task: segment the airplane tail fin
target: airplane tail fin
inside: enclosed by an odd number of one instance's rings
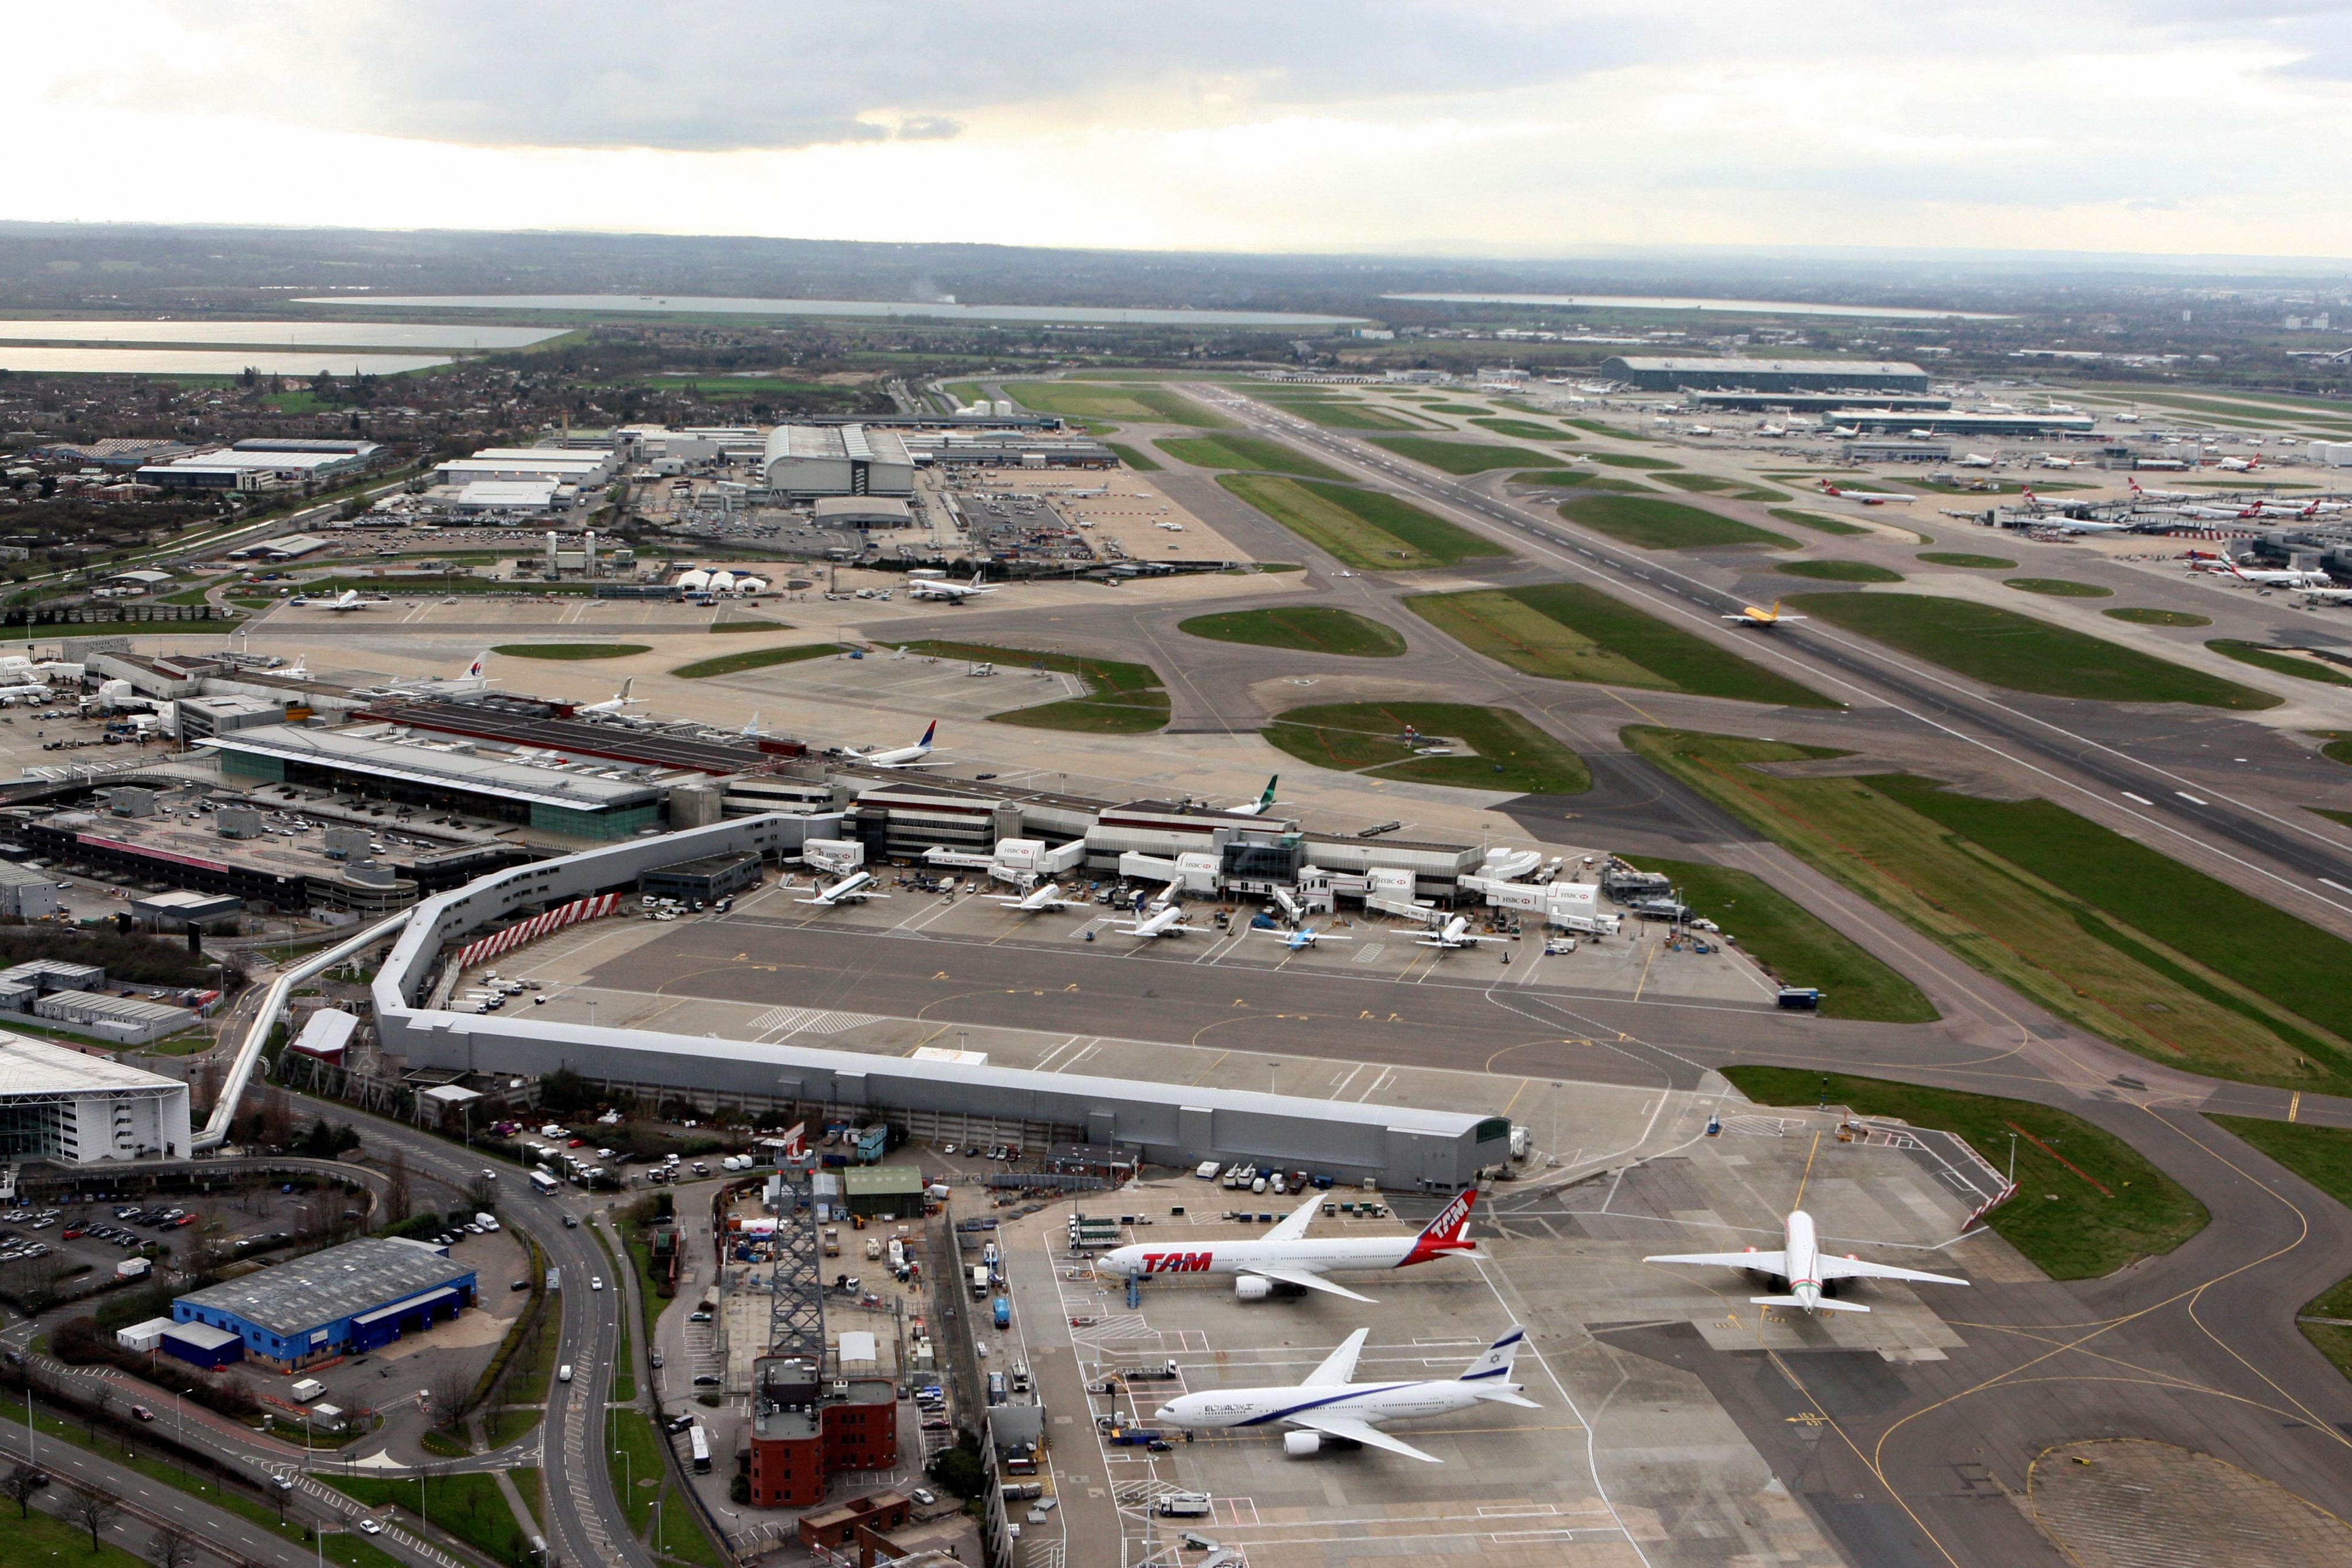
[[[1451,1252],[1475,1251],[1475,1244],[1469,1238],[1471,1217],[1477,1194],[1475,1187],[1465,1189],[1439,1213],[1417,1237],[1407,1255],[1397,1266],[1404,1267]]]
[[[926,751],[932,748],[938,721],[934,720],[929,723],[918,744],[919,748]]]
[[[1526,1337],[1526,1332],[1522,1326],[1514,1324],[1475,1360],[1458,1380],[1464,1382],[1490,1382],[1499,1385],[1507,1385],[1515,1358]]]
[[[1278,779],[1278,774],[1270,777],[1259,800],[1259,804],[1262,809],[1271,808],[1275,802]]]
[[[634,676],[625,677],[618,696],[624,701],[629,700],[633,689]]]
[[[465,677],[470,679],[479,679],[485,677],[489,650],[485,650],[478,654],[465,671]]]

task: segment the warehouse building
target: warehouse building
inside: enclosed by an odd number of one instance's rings
[[[453,519],[541,517],[566,506],[578,495],[577,487],[549,479],[480,479],[460,486],[446,503],[445,511]]]
[[[854,1166],[841,1172],[845,1206],[849,1214],[871,1218],[902,1219],[921,1215],[925,1205],[926,1178],[916,1166]]]
[[[172,1305],[174,1324],[201,1324],[236,1335],[242,1354],[283,1374],[341,1355],[363,1354],[454,1318],[476,1300],[476,1272],[432,1245],[390,1238],[367,1238],[295,1260],[180,1297]]]
[[[894,497],[872,496],[825,497],[815,501],[814,511],[816,527],[827,529],[897,529],[915,527],[915,521],[908,501]]]
[[[769,432],[761,471],[769,489],[774,496],[796,498],[844,496],[912,496],[915,465],[902,438],[894,432],[851,424],[834,426],[784,423]]]
[[[1908,362],[1706,358],[1613,357],[1602,362],[1601,375],[1648,391],[1750,391],[1777,392],[1862,391],[1921,393],[1929,390],[1927,372]]]
[[[142,1045],[174,1034],[195,1024],[198,1016],[190,1009],[142,998],[75,990],[59,990],[37,998],[31,1010],[35,1017],[64,1025],[123,1045]]]
[[[619,456],[609,448],[603,450],[546,446],[484,448],[467,457],[438,464],[432,474],[434,485],[459,487],[479,481],[534,481],[572,486],[584,490],[600,487],[609,483],[619,471]]]
[[[46,1160],[72,1167],[158,1156],[179,1157],[189,1150],[191,1133],[188,1085],[125,1065],[106,1054],[88,1054],[65,1045],[0,1032],[0,1160]]]
[[[135,480],[168,489],[249,491],[321,483],[364,469],[379,449],[373,443],[330,444],[328,450],[292,449],[289,443],[237,444],[142,466],[135,470]]]

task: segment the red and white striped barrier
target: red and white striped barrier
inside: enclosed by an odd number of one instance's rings
[[[566,926],[613,913],[622,896],[617,893],[608,893],[569,903],[467,945],[457,952],[456,964],[461,971]]]

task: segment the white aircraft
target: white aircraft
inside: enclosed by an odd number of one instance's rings
[[[982,573],[977,569],[970,583],[961,583],[935,579],[920,579],[910,581],[908,591],[908,596],[914,600],[961,603],[971,598],[992,594],[999,590],[982,586]]]
[[[1902,493],[1864,491],[1842,488],[1824,479],[1820,482],[1822,492],[1834,498],[1851,499],[1866,506],[1874,506],[1895,503],[1907,504],[1917,498],[1913,495]]]
[[[1352,941],[1352,937],[1330,936],[1305,926],[1289,932],[1253,927],[1254,933],[1284,940],[1287,947],[1293,952],[1311,950],[1323,941]]]
[[[1508,937],[1473,935],[1468,932],[1469,920],[1467,916],[1457,915],[1447,920],[1442,927],[1434,926],[1427,933],[1414,939],[1414,945],[1450,949],[1458,948],[1484,943],[1507,943]]]
[[[634,676],[625,679],[623,685],[614,697],[599,703],[583,706],[574,709],[574,716],[591,716],[621,715],[628,708],[639,705],[643,699],[635,699],[632,695]]]
[[[1963,1285],[1970,1281],[1956,1278],[1862,1261],[1851,1254],[1843,1258],[1822,1255],[1812,1218],[1800,1208],[1786,1216],[1783,1250],[1764,1252],[1752,1248],[1738,1252],[1650,1256],[1643,1262],[1724,1266],[1765,1273],[1785,1282],[1789,1294],[1749,1297],[1756,1304],[1800,1307],[1810,1314],[1824,1310],[1867,1313],[1869,1307],[1826,1298],[1824,1286],[1844,1279],[1868,1278]]]
[[[2258,570],[2250,571],[2232,563],[2227,570],[2229,574],[2251,585],[2261,587],[2283,587],[2292,589],[2306,589],[2329,585],[2330,580],[2322,573],[2291,570]]]
[[[317,606],[334,612],[349,612],[365,609],[366,605],[355,590],[346,590],[339,596]]]
[[[2306,604],[2322,604],[2335,606],[2352,604],[2352,589],[2327,587],[2312,587],[2305,590]]]
[[[0,707],[11,706],[19,702],[40,704],[50,700],[53,692],[48,685],[37,684],[0,686]]]
[[[759,710],[753,710],[747,723],[737,733],[740,737],[755,740],[763,737],[764,734],[760,726]]]
[[[913,768],[929,766],[929,758],[933,747],[937,721],[932,720],[919,740],[912,746],[884,750],[869,751],[847,750],[845,754],[852,758],[868,766],[887,768]]]
[[[1118,934],[1146,939],[1150,939],[1189,932],[1206,932],[1212,928],[1189,925],[1182,922],[1182,908],[1179,905],[1171,904],[1140,921],[1113,927]]]
[[[2230,456],[2220,459],[2214,465],[2218,470],[2225,472],[2252,472],[2259,465],[2260,456],[2250,458]]]
[[[2040,459],[2041,465],[2044,469],[2060,470],[2070,469],[2077,465],[2077,460],[2053,455],[2044,454]]]
[[[2178,515],[2197,519],[2215,521],[2237,521],[2251,520],[2261,516],[2259,506],[2249,506],[2242,507],[2217,507],[2209,505],[2188,504],[2177,506],[2174,509]]]
[[[1023,912],[1055,912],[1072,907],[1078,902],[1064,895],[1057,883],[1049,881],[1020,898],[999,898],[994,901],[1002,907]]]
[[[1260,797],[1255,801],[1240,804],[1223,809],[1227,815],[1254,817],[1265,814],[1280,802],[1275,799],[1279,775],[1271,776]]]
[[[2196,493],[2173,490],[2147,490],[2140,486],[2136,477],[2127,477],[2128,491],[2135,499],[2194,500],[2199,498]]]
[[[1259,1239],[1196,1245],[1145,1244],[1124,1247],[1099,1257],[1094,1265],[1097,1276],[1117,1280],[1160,1274],[1232,1275],[1240,1301],[1264,1300],[1279,1285],[1322,1291],[1369,1303],[1373,1300],[1324,1280],[1327,1271],[1399,1270],[1454,1253],[1479,1255],[1467,1232],[1476,1195],[1475,1187],[1459,1193],[1415,1238],[1307,1238],[1306,1231],[1324,1199],[1318,1192]]]
[[[1769,610],[1747,605],[1738,614],[1723,614],[1719,618],[1745,625],[1752,625],[1767,628],[1787,622],[1804,621],[1808,616],[1783,613],[1780,608],[1780,601],[1776,599]]]
[[[2035,523],[2042,528],[2071,534],[2099,534],[2130,530],[2130,525],[2069,517],[2055,509],[2055,505],[2034,495],[2030,486],[2023,486],[2021,492],[2023,504],[2036,510]]]
[[[1971,453],[1963,455],[1958,461],[1958,466],[1975,468],[1990,468],[1996,466],[1996,460],[1991,456]]]
[[[796,903],[830,908],[871,898],[887,898],[891,895],[873,891],[875,879],[871,873],[860,871],[848,875],[830,888],[820,889],[813,897],[795,899]]]
[[[1153,1420],[1186,1429],[1228,1429],[1277,1425],[1297,1429],[1284,1432],[1284,1451],[1294,1458],[1315,1455],[1327,1439],[1376,1448],[1430,1464],[1444,1461],[1379,1429],[1389,1421],[1444,1416],[1490,1402],[1539,1409],[1509,1377],[1516,1354],[1525,1339],[1525,1330],[1514,1324],[1456,1379],[1357,1384],[1350,1381],[1369,1329],[1358,1329],[1297,1385],[1215,1390],[1180,1396],[1153,1411]]]

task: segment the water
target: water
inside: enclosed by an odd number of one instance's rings
[[[367,308],[556,310],[605,316],[626,313],[676,313],[928,319],[1076,324],[1294,327],[1343,325],[1361,318],[1266,311],[1165,309],[781,298],[601,295],[521,295],[514,296],[341,297],[302,298],[296,303]]]
[[[17,319],[0,317],[0,342],[246,345],[281,347],[329,346],[353,349],[499,350],[522,347],[562,334],[562,329],[407,322],[350,322],[335,320],[92,319]]]
[[[1431,302],[1567,306],[1643,309],[1739,311],[1744,313],[1907,319],[2011,319],[2006,315],[1906,308],[1701,298],[1531,294],[1398,293],[1381,296],[1387,299]]]
[[[0,369],[37,373],[68,373],[236,376],[249,368],[263,374],[309,377],[323,370],[340,377],[356,374],[389,375],[450,363],[446,356],[371,354],[337,350],[118,349],[0,345]]]

